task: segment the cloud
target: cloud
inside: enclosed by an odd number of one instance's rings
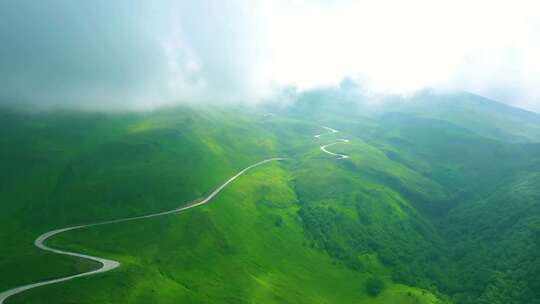
[[[341,1],[329,2],[297,1],[290,5],[269,4],[268,15],[274,18],[269,44],[272,48],[270,64],[274,69],[271,74],[278,81],[295,84],[301,88],[336,83],[344,74],[368,80],[374,90],[381,92],[410,93],[427,86],[468,90],[507,102],[534,109],[540,108],[540,56],[540,24],[536,15],[540,8],[534,1],[443,1],[421,0],[399,1],[386,0],[374,1]]]
[[[30,102],[33,106],[63,105],[87,108],[145,108],[173,101],[226,100],[237,98],[249,98],[254,92],[247,89],[253,87],[250,79],[256,46],[252,37],[252,20],[248,13],[251,6],[244,2],[202,1],[174,1],[170,0],[144,1],[121,0],[115,1],[96,0],[92,1],[46,0],[42,1],[22,0],[7,1],[0,3],[0,79],[1,83],[0,96],[3,102],[15,101]]]
[[[203,102],[241,100],[256,100],[267,95],[276,87],[294,86],[303,89],[337,84],[346,74],[370,84],[370,89],[377,92],[409,93],[427,86],[467,90],[530,109],[540,110],[540,23],[535,16],[539,6],[533,1],[467,1],[413,0],[409,1],[243,0],[220,1],[216,0],[155,0],[80,1],[60,0],[7,0],[0,3],[0,102],[31,102],[32,106],[66,105],[92,109],[99,108],[149,108],[172,102]]]

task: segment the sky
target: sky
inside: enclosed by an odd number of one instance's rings
[[[540,6],[533,1],[465,1],[411,0],[407,1],[315,0],[153,0],[91,0],[2,0],[0,8],[0,103],[23,103],[33,107],[66,106],[89,109],[146,109],[177,102],[194,103],[262,100],[284,87],[295,87],[302,90],[323,86],[336,85],[346,76],[359,81],[367,90],[407,95],[425,87],[468,91],[540,113]]]

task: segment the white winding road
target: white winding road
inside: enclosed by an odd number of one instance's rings
[[[322,128],[327,130],[331,132],[330,135],[331,133],[335,133],[339,132],[339,131],[329,127],[323,126],[322,127]],[[323,134],[319,134],[314,136],[316,138],[320,138],[320,136],[325,134],[324,132]]]
[[[346,139],[339,139],[338,142],[336,142],[329,144],[321,146],[320,149],[324,152],[331,155],[336,156],[337,156],[337,159],[345,159],[349,158],[349,156],[344,154],[340,154],[331,152],[327,150],[326,149],[326,148],[337,144],[347,143],[350,141]]]
[[[180,212],[189,209],[208,203],[211,200],[229,184],[247,171],[253,168],[268,162],[285,160],[285,158],[270,158],[246,167],[217,188],[204,199],[172,210],[146,215],[101,222],[58,229],[47,232],[41,235],[35,240],[34,245],[42,250],[58,254],[86,259],[100,263],[102,265],[99,269],[74,275],[30,284],[17,287],[0,293],[0,304],[3,304],[5,300],[12,296],[37,287],[68,281],[81,277],[89,276],[110,271],[120,266],[120,262],[103,258],[51,248],[45,244],[48,239],[63,232],[85,228],[149,218],[167,215]],[[326,153],[337,157],[337,159],[348,159],[349,155],[340,154],[329,151],[325,148],[338,144],[349,143],[348,139],[340,139],[336,142],[320,146],[321,150]],[[336,133],[340,131],[323,125],[322,128],[330,132],[316,135],[313,137],[319,138],[323,135]]]
[[[39,236],[34,242],[35,246],[43,250],[54,253],[69,256],[87,259],[100,263],[102,266],[98,269],[91,271],[61,278],[43,281],[31,284],[20,286],[0,293],[0,304],[13,295],[21,293],[27,290],[46,285],[72,280],[76,278],[88,276],[106,272],[114,269],[120,266],[120,262],[93,256],[72,252],[55,249],[47,246],[45,242],[50,238],[61,233],[68,231],[97,226],[143,219],[161,216],[176,213],[202,205],[207,203],[232,182],[247,171],[253,168],[268,162],[285,160],[285,158],[270,158],[246,167],[217,188],[203,200],[197,201],[188,205],[171,210],[147,215],[120,219],[70,227],[55,230],[47,232]]]
[[[326,153],[337,157],[337,159],[345,159],[349,158],[349,156],[344,154],[333,153],[333,152],[327,150],[326,148],[337,144],[348,143],[349,143],[349,139],[338,139],[338,141],[336,142],[320,146],[321,150]],[[322,134],[323,135],[327,134],[331,134],[339,132],[338,130],[329,127],[323,126],[321,127],[329,131],[331,133],[326,133],[320,134],[313,136],[316,138],[320,138]]]

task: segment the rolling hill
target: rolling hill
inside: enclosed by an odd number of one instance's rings
[[[366,111],[365,99],[334,88],[303,93],[290,104],[241,107],[175,107],[144,113],[20,112],[3,108],[0,114],[0,240],[0,269],[0,290],[96,268],[96,264],[45,253],[32,246],[35,236],[52,229],[172,209],[199,199],[244,167],[270,157],[287,157],[287,161],[260,166],[237,179],[209,204],[174,215],[67,232],[50,240],[51,246],[119,260],[123,266],[112,272],[55,285],[34,289],[8,299],[7,303],[103,303],[507,303],[534,303],[538,295],[540,217],[538,183],[540,164],[540,115],[508,107],[468,93],[437,95],[426,91],[407,102],[389,102],[374,111]],[[343,160],[321,151],[320,146],[347,138],[348,143],[328,147],[333,153],[350,156]],[[340,131],[326,133],[320,126],[329,126]]]

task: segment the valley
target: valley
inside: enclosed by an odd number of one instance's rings
[[[531,304],[540,304],[540,35],[537,0],[509,1],[197,0],[107,1],[37,0],[3,0],[0,9],[0,304]]]
[[[533,182],[540,164],[538,143],[508,141],[481,136],[467,125],[435,118],[418,117],[404,112],[362,113],[361,104],[312,95],[287,108],[204,109],[187,107],[145,114],[50,113],[24,114],[7,111],[2,112],[3,202],[16,201],[17,205],[3,203],[1,242],[11,249],[0,253],[0,266],[14,275],[0,279],[4,303],[46,303],[53,298],[60,303],[143,303],[211,302],[318,303],[496,303],[505,296],[507,288],[517,288],[526,299],[537,291],[527,278],[535,275],[535,260],[526,260],[537,245],[524,242],[535,238],[538,194]],[[507,251],[520,250],[525,253],[507,259],[507,265],[497,262],[504,253],[497,250],[499,242],[505,242]],[[35,242],[54,252],[41,252],[31,242],[44,231],[49,231]],[[512,270],[526,262],[528,272],[517,276]],[[305,109],[326,108],[324,114],[303,110],[304,102],[311,105]],[[64,129],[60,127],[77,119],[80,128]],[[522,219],[514,225],[506,219],[514,213]],[[26,187],[32,187],[38,195],[27,196]],[[58,282],[62,283],[30,289],[35,286]],[[23,134],[40,134],[35,138]]]

